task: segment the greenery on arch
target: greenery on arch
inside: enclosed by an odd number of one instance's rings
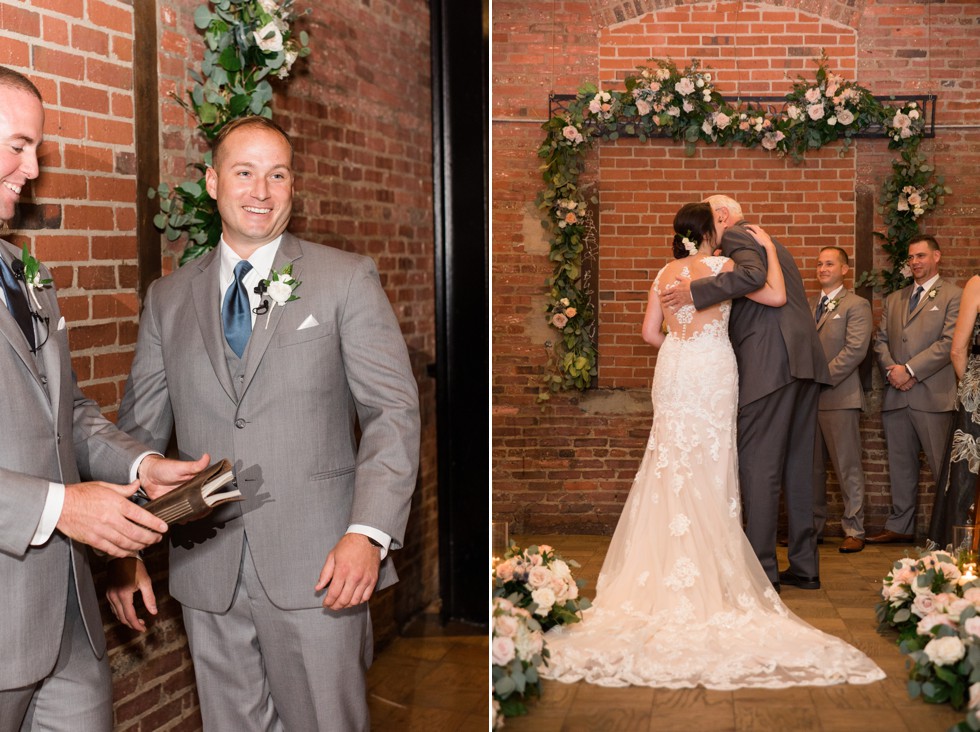
[[[542,402],[558,391],[588,389],[597,373],[597,350],[593,338],[594,309],[582,281],[582,258],[586,236],[588,202],[597,202],[588,185],[580,183],[587,151],[599,140],[616,140],[622,135],[636,136],[640,141],[666,136],[684,144],[687,155],[694,155],[698,143],[756,148],[801,162],[807,152],[840,141],[842,157],[856,135],[871,128],[882,128],[889,137],[889,148],[901,150],[890,177],[884,181],[879,201],[887,231],[874,233],[881,239],[890,265],[883,270],[864,273],[859,281],[888,292],[906,285],[909,276],[905,267],[910,242],[919,232],[919,219],[943,201],[943,195],[950,192],[918,149],[925,131],[924,112],[915,101],[898,106],[882,104],[866,89],[830,71],[824,55],[812,80],[798,76],[780,109],[760,104],[726,102],[716,90],[711,70],[695,59],[682,70],[669,59],[655,59],[625,79],[623,91],[601,90],[593,84],[585,84],[563,112],[544,123],[545,139],[538,151],[544,185],[536,200],[550,237],[549,257],[553,266],[546,317],[559,336],[549,350],[549,361],[538,396]]]
[[[205,34],[205,48],[200,70],[190,72],[195,83],[186,100],[174,95],[175,100],[198,120],[197,129],[211,142],[229,120],[248,115],[272,116],[273,83],[287,78],[296,60],[310,54],[306,31],[294,35],[290,27],[296,16],[293,0],[212,0],[196,9],[194,19],[196,27]],[[196,179],[172,185],[164,183],[149,192],[150,199],[159,196],[160,212],[154,218],[154,225],[172,242],[186,235],[188,242],[181,258],[181,264],[201,256],[219,243],[221,232],[221,224],[214,202],[205,190],[204,174],[211,157],[207,152],[204,161],[190,165],[197,173]]]

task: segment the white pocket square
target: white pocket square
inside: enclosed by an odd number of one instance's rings
[[[939,311],[939,307],[934,305],[930,310],[929,312]]]
[[[838,314],[834,316],[833,319],[840,319],[842,315]]]
[[[60,331],[62,330],[66,327],[65,320],[64,316],[61,316],[61,317],[57,325],[56,331]]]
[[[301,330],[311,328],[316,326],[319,324],[317,320],[311,314],[298,326],[297,330]]]

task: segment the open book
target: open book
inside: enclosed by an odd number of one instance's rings
[[[226,502],[244,500],[238,488],[232,486],[230,490],[220,490],[234,480],[231,464],[226,459],[213,464],[167,494],[145,504],[144,508],[170,524],[179,524],[202,518],[211,512],[215,506]]]

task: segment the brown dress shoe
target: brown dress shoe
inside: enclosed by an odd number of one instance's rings
[[[839,547],[839,552],[844,553],[854,553],[862,551],[865,545],[865,540],[855,537],[847,536]]]
[[[867,537],[865,541],[869,544],[906,543],[912,543],[914,540],[914,535],[910,534],[900,534],[886,529],[876,535]]]

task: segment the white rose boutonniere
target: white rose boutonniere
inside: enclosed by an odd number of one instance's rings
[[[270,308],[266,323],[266,328],[275,305],[282,306],[289,302],[299,299],[299,296],[293,293],[302,283],[292,277],[292,263],[283,266],[279,271],[271,270],[268,279],[262,281],[263,288],[272,302],[272,308]]]
[[[838,306],[843,296],[840,296],[828,302],[825,308],[826,312],[830,313],[834,311]]]
[[[937,287],[933,287],[928,293],[927,297],[930,299],[934,299],[937,295],[938,289]]]

